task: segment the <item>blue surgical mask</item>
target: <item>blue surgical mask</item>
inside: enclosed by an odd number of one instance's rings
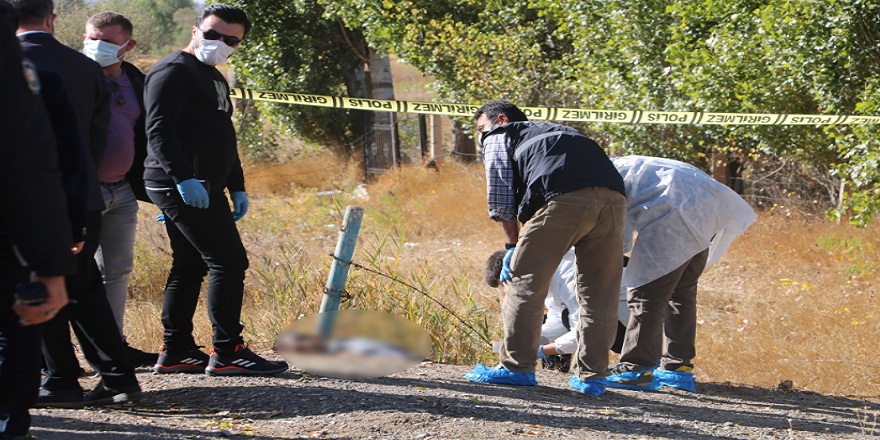
[[[120,57],[117,56],[120,50],[126,46],[128,42],[120,46],[105,41],[97,40],[88,40],[84,40],[84,47],[82,53],[91,59],[97,62],[102,67],[106,67],[121,62],[124,56]]]

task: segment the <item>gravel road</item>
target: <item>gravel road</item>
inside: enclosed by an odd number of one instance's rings
[[[288,439],[300,438],[417,439],[461,438],[527,438],[538,437],[592,439],[621,438],[718,439],[773,438],[825,439],[880,438],[880,403],[876,402],[821,395],[809,392],[771,390],[725,384],[698,384],[697,395],[676,390],[653,392],[610,390],[599,398],[573,392],[567,384],[570,375],[552,371],[538,371],[539,387],[494,386],[467,382],[462,377],[470,367],[425,363],[395,375],[376,379],[341,380],[305,375],[292,371],[270,378],[227,378],[202,375],[153,375],[147,370],[137,373],[147,397],[142,402],[79,410],[45,409],[31,411],[34,416],[32,434],[43,440],[70,439],[186,439],[229,438]],[[85,378],[82,385],[88,390],[98,379]]]

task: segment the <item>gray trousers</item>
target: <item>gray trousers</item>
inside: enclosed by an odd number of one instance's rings
[[[103,278],[108,301],[113,312],[114,318],[121,334],[123,335],[124,315],[128,291],[129,281],[133,268],[137,221],[138,203],[130,185],[126,180],[116,186],[101,188],[106,208],[102,213],[101,228],[99,247],[95,255],[95,259]]]
[[[537,352],[540,342],[544,305],[551,279],[563,256],[573,246],[577,257],[577,294],[581,310],[578,331],[577,369],[580,380],[600,379],[606,376],[609,358],[609,349],[614,341],[617,325],[617,306],[622,269],[623,230],[626,211],[625,197],[619,192],[603,187],[594,187],[563,194],[552,199],[538,211],[521,229],[517,246],[511,261],[512,279],[505,284],[506,292],[502,307],[502,318],[504,337],[500,351],[501,364],[508,370],[516,372],[534,372],[537,365]]]
[[[661,368],[673,370],[681,366],[692,367],[691,361],[695,356],[696,308],[697,284],[707,262],[708,249],[699,253],[670,273],[644,285],[628,291],[627,295],[630,314],[620,360],[625,365],[634,371],[639,371],[652,367],[659,359]]]

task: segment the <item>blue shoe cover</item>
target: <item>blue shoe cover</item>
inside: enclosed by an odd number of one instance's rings
[[[618,389],[624,389],[644,391],[653,391],[659,389],[659,385],[651,369],[647,369],[637,372],[633,371],[629,371],[617,374],[610,375],[605,378],[606,383],[608,387]]]
[[[696,393],[694,374],[672,370],[657,369],[654,373],[655,380],[659,388],[663,386],[667,386],[684,390]]]
[[[597,396],[604,394],[606,387],[606,382],[602,379],[583,381],[579,379],[577,375],[573,375],[569,382],[570,386],[586,394]]]
[[[464,377],[468,380],[474,382],[523,386],[535,386],[537,383],[534,372],[514,372],[507,370],[502,367],[492,368],[487,368],[482,364],[477,364],[475,368],[469,372]]]

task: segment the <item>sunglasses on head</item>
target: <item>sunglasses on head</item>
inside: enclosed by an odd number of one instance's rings
[[[241,43],[242,40],[237,37],[225,35],[218,32],[212,29],[205,30],[199,29],[203,34],[204,39],[209,40],[221,40],[230,47],[234,47]]]

